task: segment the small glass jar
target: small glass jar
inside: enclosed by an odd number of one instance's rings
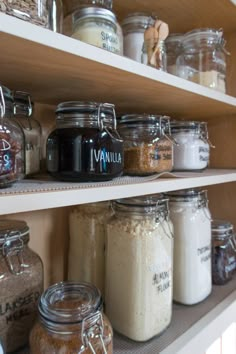
[[[210,156],[210,146],[213,147],[208,138],[207,122],[187,121],[171,121],[171,134],[176,143],[174,146],[174,171],[199,171],[203,170],[208,167]]]
[[[22,131],[19,125],[11,119],[13,116],[13,99],[12,92],[7,88],[3,86],[0,86],[0,188],[8,187],[14,182],[24,177],[24,136]]]
[[[20,91],[16,91],[14,95],[14,116],[16,121],[21,127],[24,133],[25,147],[25,175],[30,176],[40,172],[41,148],[41,128],[40,124],[37,120],[33,118],[33,106],[31,102],[31,97],[29,93]]]
[[[72,354],[79,353],[88,354],[92,353],[103,354],[113,354],[113,332],[109,321],[106,316],[102,313],[102,301],[100,293],[96,287],[88,283],[62,282],[51,286],[45,291],[41,297],[38,308],[39,312],[39,320],[34,327],[30,335],[30,354],[55,353],[61,353]]]
[[[28,247],[29,237],[29,228],[24,221],[12,220],[0,220],[0,267],[1,271],[0,280],[0,286],[1,290],[0,295],[0,337],[6,352],[11,352],[16,351],[28,343],[28,336],[37,316],[37,306],[38,300],[43,290],[43,267],[40,257]]]
[[[182,74],[178,72],[178,70],[181,70],[180,66],[177,71],[177,69],[177,64],[176,64],[178,56],[180,55],[182,48],[182,43],[183,35],[178,33],[174,33],[169,35],[165,41],[166,52],[167,68],[167,72],[174,75],[178,76],[182,76]]]
[[[136,341],[145,341],[163,332],[170,324],[172,313],[172,279],[173,245],[172,224],[169,218],[168,207],[168,200],[161,195],[149,196],[116,200],[113,204],[114,214],[107,223],[106,266],[106,289],[105,294],[106,312],[115,330],[129,338]]]
[[[130,14],[126,16],[121,25],[122,27],[124,38],[124,55],[128,57],[141,63],[142,59],[142,51],[144,40],[144,33],[147,28],[154,25],[156,18],[148,14],[139,12],[135,12]]]
[[[228,54],[224,47],[225,43],[222,30],[217,30],[209,28],[197,29],[187,33],[183,36],[182,45],[182,52],[178,58],[177,63],[177,70],[183,74],[181,74],[183,78],[224,93],[226,92],[226,54]]]
[[[107,181],[119,176],[123,173],[123,141],[120,137],[116,129],[116,118],[114,105],[90,102],[73,101],[75,102],[65,102],[58,105],[56,112],[56,121],[57,127],[49,136],[47,140],[47,168],[49,173],[54,177],[60,180],[76,182],[99,181]]]
[[[80,9],[73,13],[72,21],[73,25],[73,30],[72,37],[106,50],[118,54],[123,54],[123,36],[121,28],[116,18],[115,14],[111,11],[103,8],[95,7],[89,7]]]
[[[221,220],[213,220],[212,223],[212,274],[213,284],[222,285],[226,283],[231,280],[235,269],[236,261],[236,253],[235,234],[233,228],[233,226],[230,222]]]
[[[109,217],[112,215],[112,211],[110,207],[110,202],[101,202],[99,203],[94,203],[79,205],[75,207],[70,214],[69,219],[69,232],[70,236],[68,264],[68,280],[75,281],[84,281],[93,283],[101,292],[103,296],[105,292],[105,237],[106,223]]]
[[[211,293],[212,287],[211,258],[211,218],[208,206],[207,191],[191,189],[182,191],[170,192],[166,194],[170,199],[170,217],[173,223],[174,229],[174,283],[173,297],[176,302],[187,305],[192,305],[201,302]]]
[[[159,70],[165,71],[166,73],[167,69],[167,59],[166,54],[165,41],[163,40],[158,40],[148,39],[150,40],[145,40],[143,44],[142,55],[142,60],[141,60],[143,64],[154,67]]]
[[[149,175],[158,173],[171,171],[173,167],[173,142],[170,135],[170,126],[169,117],[157,115],[135,114],[127,114],[129,115],[122,116],[120,121],[118,129],[124,141],[124,172],[129,175]]]

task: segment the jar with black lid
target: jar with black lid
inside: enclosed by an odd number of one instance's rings
[[[76,182],[99,181],[105,181],[110,180],[121,175],[123,171],[123,142],[118,133],[116,127],[116,117],[114,105],[105,103],[85,102],[76,101],[72,102],[65,102],[58,105],[56,112],[56,128],[49,136],[47,140],[47,168],[49,173],[54,177],[60,180]]]
[[[13,96],[11,91],[7,88],[1,85],[0,88],[0,188],[8,187],[14,182],[24,177],[24,137],[23,132],[19,125],[11,119],[9,119],[13,117]]]
[[[235,233],[232,225],[229,221],[221,220],[213,220],[212,223],[212,274],[213,284],[219,285],[223,285],[232,279],[233,274],[235,270],[236,262],[236,252]]]

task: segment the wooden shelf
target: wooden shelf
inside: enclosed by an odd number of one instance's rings
[[[236,181],[236,170],[223,170],[211,169],[198,173],[175,173],[176,178],[161,178],[147,177],[143,178],[137,177],[119,178],[113,181],[96,183],[69,183],[39,180],[24,180],[15,184],[11,187],[0,190],[0,215],[22,212],[69,206],[79,204],[109,200],[156,193],[160,193],[168,191],[205,186]]]
[[[39,102],[53,104],[68,100],[92,100],[115,103],[118,113],[139,112],[166,114],[176,118],[195,118],[199,119],[224,114],[224,115],[236,113],[236,98],[232,97],[154,69],[129,59],[106,51],[60,34],[55,33],[7,15],[0,13],[0,30],[1,52],[0,60],[1,72],[1,83],[13,89],[30,91],[34,100]]]

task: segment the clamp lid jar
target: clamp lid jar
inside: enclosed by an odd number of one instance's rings
[[[105,103],[73,101],[74,102],[65,102],[58,105],[56,112],[56,128],[49,136],[47,140],[47,168],[49,173],[56,178],[60,180],[77,182],[84,181],[103,181],[110,180],[121,175],[123,171],[123,141],[120,137],[116,129],[116,117],[114,105]]]
[[[102,312],[102,301],[100,293],[96,287],[88,283],[62,282],[51,286],[44,292],[40,299],[38,308],[39,312],[39,320],[32,330],[30,337],[30,354],[63,352],[68,353],[91,353],[112,354],[113,350],[113,333],[110,323],[107,318]]]

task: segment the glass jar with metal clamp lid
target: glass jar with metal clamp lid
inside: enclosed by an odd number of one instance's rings
[[[72,354],[76,353],[91,354],[113,354],[113,332],[109,321],[102,311],[102,301],[100,292],[96,287],[89,283],[61,282],[51,286],[42,294],[38,307],[39,315],[39,320],[32,330],[30,337],[30,354],[51,353],[61,353]]]
[[[37,120],[33,118],[33,105],[31,101],[30,93],[19,91],[14,92],[14,117],[17,122],[21,127],[24,133],[25,143],[25,175],[28,176],[33,175],[40,172],[41,148],[41,125]]]
[[[54,177],[60,180],[77,182],[84,181],[103,181],[110,180],[121,175],[123,171],[123,142],[118,133],[116,127],[116,117],[114,105],[105,103],[85,102],[78,101],[74,102],[65,102],[58,105],[56,112],[56,128],[49,136],[47,140],[47,168],[49,173]]]
[[[24,163],[24,136],[22,130],[18,124],[11,119],[13,116],[13,99],[12,92],[7,88],[3,86],[0,86],[0,188],[8,187],[14,182],[24,177],[25,168]]]
[[[170,126],[170,118],[166,116],[142,114],[129,114],[121,117],[118,127],[119,132],[124,141],[124,172],[129,175],[149,175],[157,173],[172,171],[173,166],[173,146],[174,142],[171,137]]]
[[[24,221],[12,220],[0,220],[0,285],[1,289],[0,296],[0,337],[3,341],[3,345],[7,352],[11,352],[16,351],[28,343],[28,336],[37,316],[37,302],[43,290],[43,269],[40,257],[28,247],[29,237],[29,228]]]
[[[236,251],[235,234],[233,226],[229,221],[221,220],[213,220],[212,223],[212,275],[213,283],[217,285],[222,285],[226,283],[231,280],[236,266]]]
[[[170,324],[172,313],[172,285],[173,227],[169,218],[168,199],[160,195],[153,195],[144,197],[130,198],[117,200],[112,203],[114,214],[107,222],[106,265],[105,277],[106,290],[105,294],[106,312],[115,330],[133,340],[140,341],[145,341],[163,332]]]

